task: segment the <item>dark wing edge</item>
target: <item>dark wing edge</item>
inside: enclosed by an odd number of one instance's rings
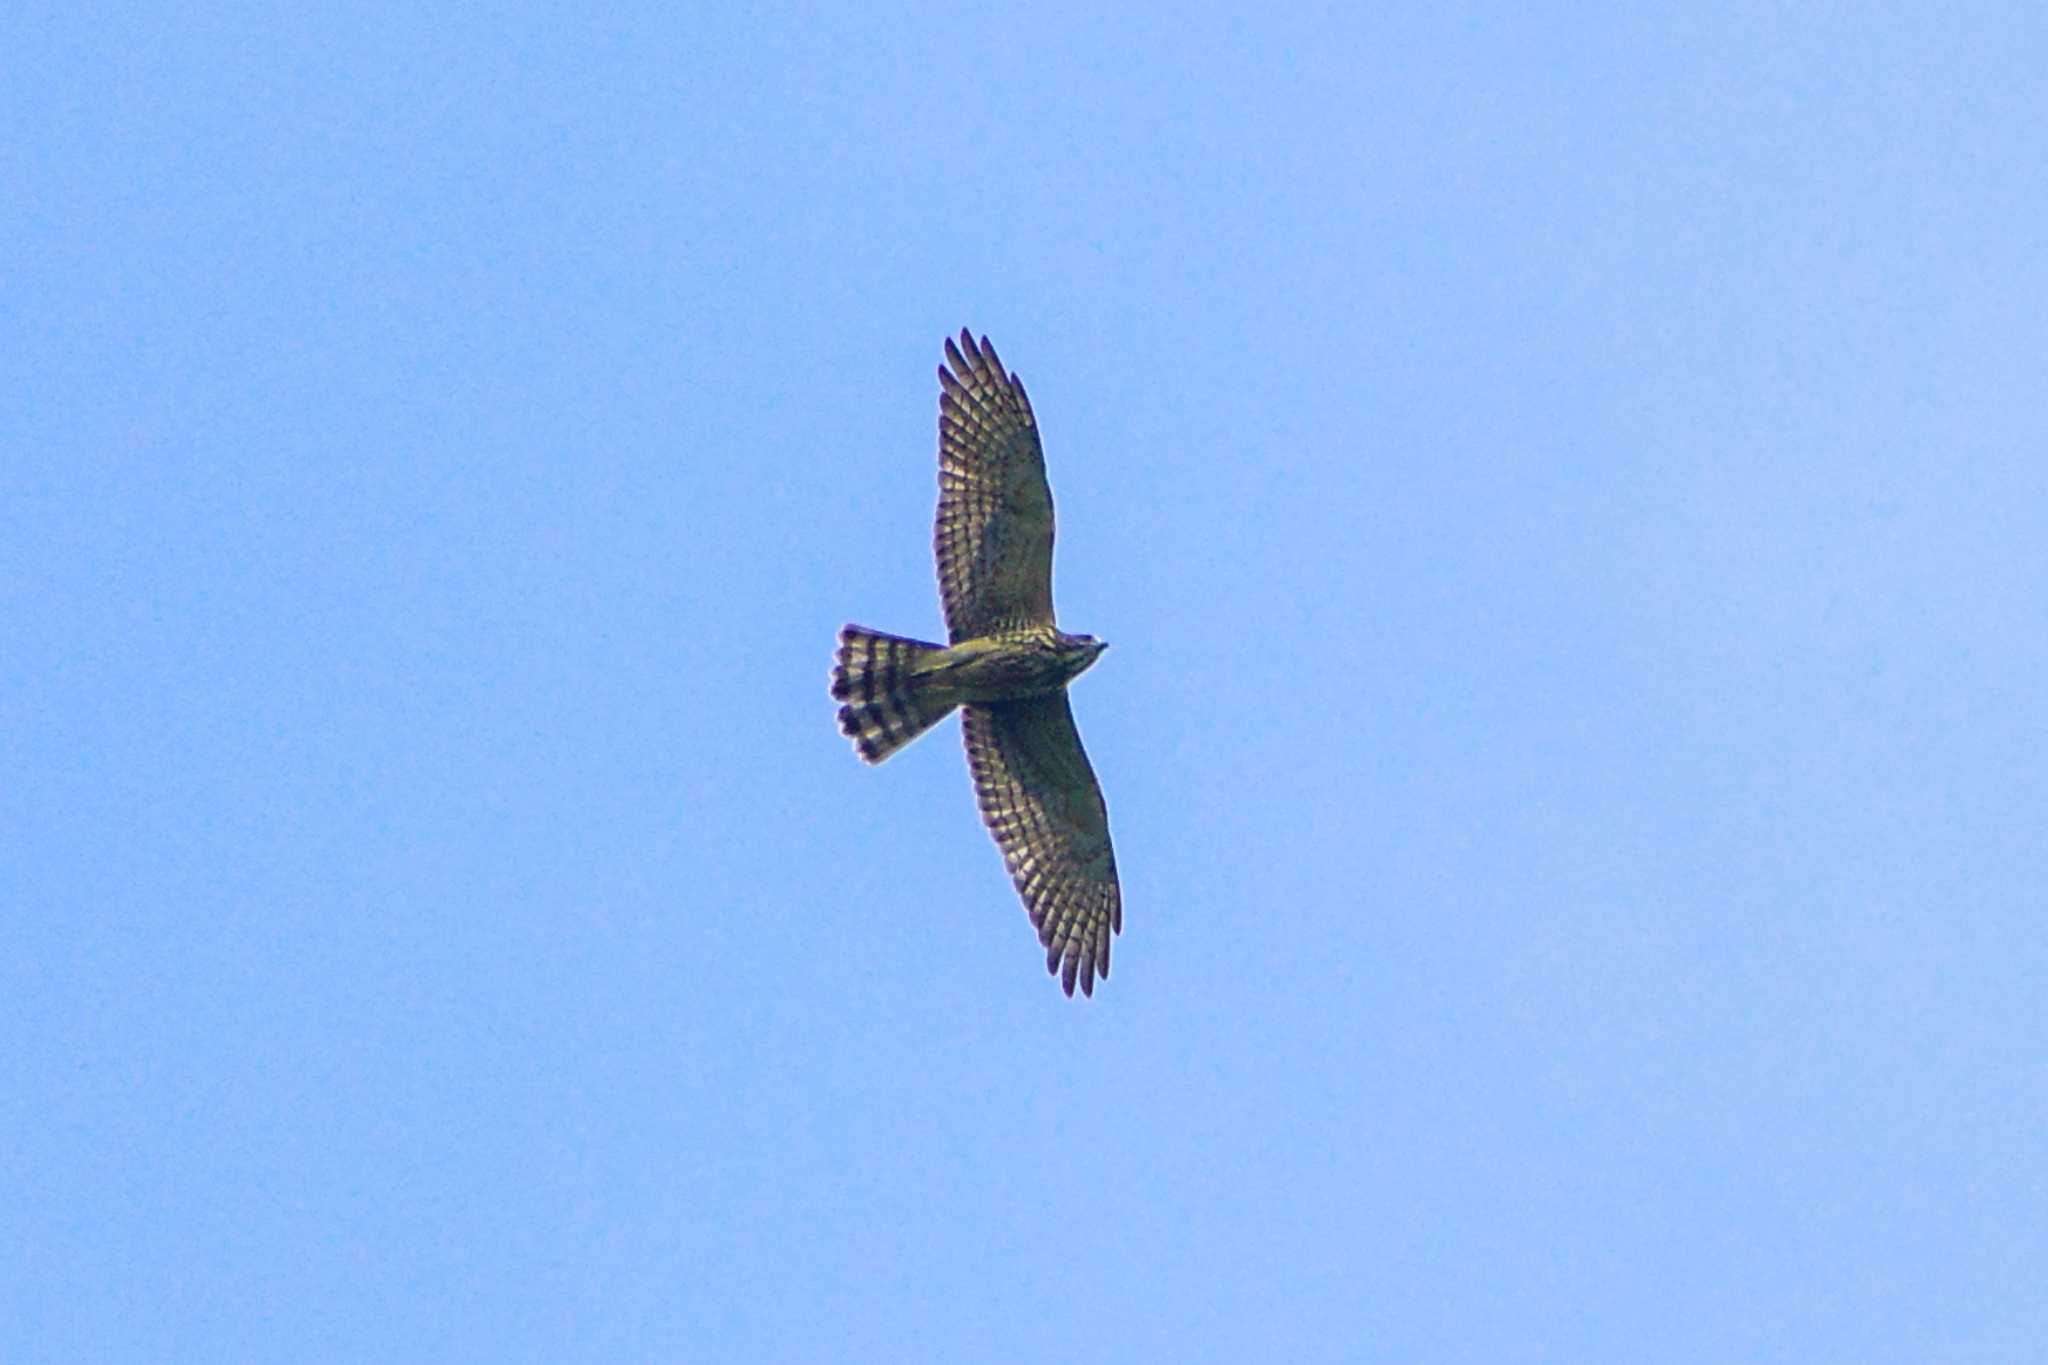
[[[1066,694],[1062,692],[1026,700],[964,706],[963,736],[979,807],[1047,955],[1047,971],[1057,973],[1068,997],[1078,985],[1090,997],[1097,977],[1108,978],[1112,937],[1121,931],[1121,897],[1102,794],[1079,738]]]
[[[945,341],[946,364],[940,367],[939,466],[940,495],[934,523],[934,545],[942,606],[952,642],[1027,624],[1051,624],[1052,506],[1035,418],[1022,383],[1006,371],[986,336],[978,344],[964,328],[957,343]]]

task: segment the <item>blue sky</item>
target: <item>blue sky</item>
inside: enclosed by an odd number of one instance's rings
[[[973,8],[226,7],[14,15],[0,85],[0,638],[0,1355],[8,1360],[2019,1361],[2048,1339],[2048,699],[2047,23],[2036,6],[1835,7]],[[1035,397],[1057,502],[1060,621],[1114,643],[1073,701],[1108,800],[1127,906],[1112,979],[1088,1002],[1059,994],[974,811],[954,722],[873,771],[837,735],[824,678],[839,624],[939,633],[929,542],[940,339],[986,331]]]

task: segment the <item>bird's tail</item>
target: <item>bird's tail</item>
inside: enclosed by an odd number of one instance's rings
[[[928,690],[919,690],[914,666],[921,658],[942,652],[945,647],[849,625],[841,629],[831,684],[831,697],[845,703],[839,711],[840,729],[852,739],[863,761],[877,764],[953,711],[955,702],[941,702]]]

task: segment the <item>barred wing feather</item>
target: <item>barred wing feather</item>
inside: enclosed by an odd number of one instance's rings
[[[1022,383],[1004,370],[993,346],[963,330],[957,347],[950,338],[945,345],[948,364],[940,367],[939,501],[933,530],[942,604],[952,642],[1053,621],[1051,575],[1054,517],[1038,430]]]
[[[963,735],[979,806],[1047,953],[1048,971],[1058,972],[1067,995],[1078,985],[1091,996],[1095,977],[1108,978],[1112,936],[1121,930],[1120,891],[1102,794],[1082,746],[1066,696],[1063,692],[1037,698],[963,707]]]

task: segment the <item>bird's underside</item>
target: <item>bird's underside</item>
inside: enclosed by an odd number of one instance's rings
[[[1035,420],[1021,382],[1004,371],[992,347],[962,331],[958,347],[949,339],[940,377],[940,494],[933,541],[949,643],[940,645],[849,626],[842,630],[831,683],[842,727],[864,760],[877,764],[958,707],[978,804],[1063,988],[1092,994],[1094,980],[1108,975],[1111,938],[1122,929],[1120,894],[1103,799],[1073,721],[1065,687],[1106,648],[1100,641],[1056,629],[1051,600],[1052,507]]]

